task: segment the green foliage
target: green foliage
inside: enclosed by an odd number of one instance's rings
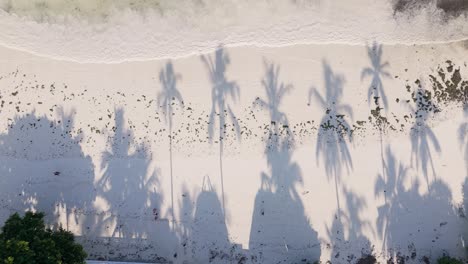
[[[27,212],[22,219],[17,213],[10,216],[1,230],[0,237],[0,264],[85,264],[85,259],[87,255],[80,244],[75,243],[73,234],[61,228],[55,231],[50,229],[46,229],[43,218],[44,218],[44,213],[37,213]]]
[[[437,262],[439,264],[462,264],[462,261],[458,260],[458,259],[447,256],[442,256],[444,257],[439,258]]]

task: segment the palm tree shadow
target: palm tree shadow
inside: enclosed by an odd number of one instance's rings
[[[289,122],[286,114],[279,110],[282,98],[294,88],[289,84],[279,83],[279,66],[275,66],[273,63],[269,64],[265,62],[266,77],[262,81],[267,96],[266,100],[262,99],[259,100],[259,106],[266,107],[269,112],[271,121],[270,131],[265,152],[267,156],[268,165],[272,168],[272,172],[271,177],[265,178],[266,174],[263,174],[262,180],[269,178],[268,186],[275,186],[292,195],[294,199],[299,199],[294,186],[296,182],[302,182],[302,176],[300,176],[300,169],[297,164],[290,164],[291,160],[292,148],[291,143],[294,139],[291,134],[287,133],[284,135],[280,133],[279,126],[289,127]],[[292,172],[288,177],[288,171]]]
[[[403,202],[398,199],[404,197],[405,193],[404,183],[408,178],[408,169],[401,163],[399,164],[389,146],[386,147],[386,157],[384,173],[378,175],[374,189],[374,193],[377,198],[383,196],[385,197],[385,204],[379,207],[378,209],[377,230],[380,238],[383,238],[383,247],[386,247],[389,239],[392,240],[392,237],[388,238],[388,230],[390,222],[390,217],[394,215]]]
[[[379,175],[375,185],[375,198],[385,196],[386,200],[384,204],[378,207],[377,227],[379,236],[383,241],[383,251],[389,253],[391,263],[399,263],[405,259],[415,261],[418,254],[420,260],[431,256],[423,255],[435,249],[441,250],[445,249],[454,250],[460,246],[453,236],[460,233],[458,224],[459,218],[453,207],[451,189],[442,181],[437,179],[431,182],[426,193],[421,195],[419,191],[419,179],[411,180],[408,175],[408,168],[397,160],[390,147],[386,148],[386,177]],[[442,238],[440,234],[447,234],[447,238]],[[402,250],[407,246],[408,251]],[[415,212],[419,217],[414,217]],[[432,208],[427,210],[421,208]],[[432,240],[427,238],[432,236]]]
[[[279,67],[265,61],[265,78],[261,81],[266,93],[266,99],[258,99],[258,106],[268,111],[271,121],[270,131],[265,148],[265,152],[269,169],[269,172],[262,172],[260,177],[262,183],[255,199],[249,243],[249,249],[261,257],[259,261],[267,263],[273,260],[277,261],[281,260],[287,263],[293,263],[315,261],[320,257],[320,245],[317,232],[311,228],[309,219],[305,214],[305,210],[296,186],[302,184],[302,174],[299,165],[292,160],[293,147],[290,143],[294,140],[289,132],[282,134],[279,127],[289,126],[287,115],[278,109],[282,100],[287,93],[294,88],[290,85],[286,85],[279,82]]]
[[[229,103],[229,101],[236,103],[239,101],[240,93],[240,89],[236,82],[227,80],[225,75],[227,66],[230,64],[230,59],[228,54],[224,50],[221,45],[215,52],[214,58],[207,56],[201,56],[202,61],[208,70],[210,80],[212,84],[212,90],[211,94],[212,102],[211,110],[209,115],[208,134],[210,143],[213,143],[214,136],[214,132],[217,122],[219,128],[218,137],[219,135],[219,155],[220,173],[222,197],[223,212],[225,212],[224,185],[222,160],[223,162],[224,141],[228,130],[226,129],[228,125],[226,119],[229,118],[231,122],[237,138],[240,139],[240,127],[236,117]],[[218,143],[216,139],[214,143]],[[216,116],[218,117],[216,121]]]
[[[177,81],[181,79],[181,75],[174,72],[173,63],[170,61],[166,63],[166,67],[160,71],[159,75],[159,79],[162,86],[162,91],[158,94],[157,99],[158,106],[162,107],[165,120],[169,127],[169,142],[170,166],[171,188],[171,207],[172,221],[176,220],[175,219],[174,212],[174,204],[173,169],[173,157],[172,153],[173,135],[172,136],[173,125],[174,105],[179,104],[183,106],[183,100],[182,96],[180,92],[177,88]]]
[[[383,83],[383,78],[390,78],[390,73],[385,69],[389,67],[389,62],[382,62],[383,48],[381,43],[380,46],[377,42],[373,42],[372,47],[367,47],[367,53],[371,63],[371,67],[364,68],[361,73],[361,81],[369,75],[372,79],[368,91],[368,103],[371,104],[371,96],[372,98],[376,108],[371,110],[371,114],[373,118],[369,117],[370,121],[378,128],[380,139],[380,152],[382,171],[382,176],[385,177],[385,167],[386,167],[384,155],[384,142],[383,135],[387,130],[390,124],[387,120],[387,118],[381,115],[381,109],[388,110],[388,102]],[[380,100],[383,102],[383,108],[381,106]]]
[[[246,263],[249,253],[238,244],[234,244],[230,240],[228,229],[224,217],[223,209],[216,189],[212,186],[210,178],[207,174],[203,179],[201,191],[197,194],[196,201],[194,200],[185,186],[182,187],[183,198],[181,203],[179,203],[179,214],[181,223],[177,225],[177,234],[179,235],[182,248],[177,257],[178,263]]]
[[[431,167],[434,179],[436,178],[436,174],[432,157],[431,148],[435,149],[437,153],[441,153],[441,148],[437,138],[431,128],[428,126],[427,121],[431,110],[433,106],[431,102],[429,101],[425,90],[420,88],[415,92],[414,101],[417,107],[411,107],[411,109],[414,114],[414,123],[412,127],[410,136],[412,148],[412,165],[415,161],[417,169],[421,168],[428,187],[429,185],[428,167]]]
[[[334,73],[326,61],[323,61],[325,88],[325,96],[321,95],[316,88],[312,87],[309,92],[309,105],[313,97],[325,113],[321,120],[317,138],[316,155],[318,157],[322,156],[325,166],[326,175],[328,179],[334,178],[337,203],[339,209],[338,187],[341,182],[342,173],[344,168],[349,172],[353,165],[347,142],[352,140],[352,134],[351,127],[345,118],[346,114],[352,118],[353,113],[350,105],[340,103],[343,92],[344,77]],[[318,164],[320,159],[317,159]]]
[[[80,144],[83,139],[83,134],[75,129],[74,109],[67,113],[62,108],[58,108],[57,118],[50,118],[46,115],[39,115],[35,111],[14,117],[6,132],[0,134],[0,173],[0,199],[7,205],[1,209],[2,213],[7,209],[11,213],[17,211],[43,211],[46,215],[47,221],[51,221],[54,226],[60,225],[67,230],[72,227],[81,226],[83,218],[92,218],[91,216],[85,217],[86,213],[93,210],[93,203],[96,197],[93,188],[94,166],[90,156],[85,154]]]
[[[274,64],[270,64],[266,61],[264,61],[264,65],[266,73],[266,77],[261,81],[262,85],[265,89],[266,93],[266,100],[262,99],[257,99],[257,106],[263,108],[267,108],[270,116],[271,122],[268,139],[271,142],[277,143],[281,133],[279,128],[286,128],[286,134],[292,136],[292,133],[290,131],[287,117],[284,113],[279,111],[279,108],[284,97],[286,95],[293,89],[293,86],[289,84],[279,83],[278,79],[279,75],[279,66],[275,66]]]
[[[154,220],[157,220],[162,217],[160,210],[162,196],[156,191],[159,186],[158,170],[150,165],[151,158],[147,155],[147,145],[135,143],[132,131],[124,129],[124,111],[118,108],[115,112],[115,125],[113,128],[113,135],[109,137],[111,149],[103,154],[101,168],[102,177],[97,181],[96,185],[99,196],[103,198],[109,205],[108,211],[111,214],[102,219],[100,224],[101,230],[95,230],[101,233],[105,232],[104,226],[114,226],[110,233],[110,237],[131,238],[142,238],[148,235],[148,230],[144,226],[143,220],[135,216],[142,215],[153,214]]]
[[[225,220],[225,214],[215,189],[214,189],[208,176],[203,179],[202,189],[197,198],[194,210],[193,243],[198,255],[202,257],[203,260],[198,260],[205,263],[212,262],[219,259],[227,258],[226,253],[230,247],[230,243],[228,231]]]
[[[328,239],[331,241],[332,249],[331,257],[337,260],[338,263],[344,263],[351,260],[350,258],[354,258],[359,257],[354,255],[348,256],[339,253],[343,251],[348,252],[353,252],[357,248],[361,248],[361,258],[368,256],[373,255],[373,249],[370,240],[363,234],[364,228],[373,230],[370,222],[362,219],[361,216],[362,211],[368,207],[365,199],[347,188],[343,187],[342,190],[346,199],[345,200],[346,208],[340,208],[341,212],[336,211],[331,227],[326,226],[327,234]],[[344,237],[346,233],[348,237]]]
[[[386,110],[388,106],[388,102],[384,87],[382,82],[383,78],[390,78],[391,76],[389,72],[385,69],[390,65],[387,61],[382,63],[383,48],[381,44],[380,45],[376,42],[373,42],[372,47],[367,47],[367,53],[372,65],[369,67],[363,69],[361,73],[361,81],[369,75],[372,79],[371,83],[368,89],[368,103],[370,104],[372,96],[377,105],[378,99],[382,98],[383,106]]]

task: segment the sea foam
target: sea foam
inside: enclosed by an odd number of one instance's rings
[[[408,7],[408,12],[397,12],[391,1],[357,0],[326,1],[322,0],[222,0],[139,1],[81,0],[77,1],[39,0],[30,1],[24,0],[13,1],[0,0],[0,45],[52,58],[87,63],[115,63],[125,61],[148,60],[182,57],[211,51],[220,45],[229,46],[238,46],[247,45],[275,47],[302,44],[327,44],[331,43],[355,45],[364,45],[374,41],[386,44],[401,44],[410,45],[463,40],[468,37],[468,29],[467,18],[463,13],[448,17],[435,3],[419,6],[417,10]]]

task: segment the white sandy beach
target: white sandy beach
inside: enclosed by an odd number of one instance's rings
[[[0,221],[15,211],[37,210],[46,212],[50,225],[61,225],[75,234],[93,259],[187,263],[305,263],[317,261],[337,263],[354,263],[362,256],[373,253],[380,262],[402,258],[411,263],[434,260],[444,254],[465,258],[464,241],[468,228],[465,215],[468,169],[467,103],[468,71],[466,63],[468,27],[464,15],[443,20],[431,15],[441,11],[429,6],[415,15],[393,14],[391,5],[383,1],[356,0],[334,3],[319,1],[288,3],[243,1],[219,6],[202,19],[193,14],[181,22],[182,11],[171,9],[163,16],[128,11],[122,16],[91,23],[78,16],[60,20],[54,11],[39,20],[26,8],[0,13]],[[222,13],[235,7],[236,13]],[[208,3],[200,12],[208,12]]]

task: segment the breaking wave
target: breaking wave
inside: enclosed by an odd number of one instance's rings
[[[77,0],[73,1],[39,0],[0,0],[0,45],[52,58],[82,62],[111,63],[126,61],[159,59],[181,57],[211,51],[220,45],[231,46],[249,45],[274,47],[301,44],[323,44],[334,43],[356,45],[361,45],[374,41],[386,44],[421,44],[462,40],[468,38],[468,25],[466,16],[462,11],[447,17],[447,4],[441,5],[439,0],[430,1],[404,0],[395,1],[349,0],[328,1],[322,0],[141,0]]]

